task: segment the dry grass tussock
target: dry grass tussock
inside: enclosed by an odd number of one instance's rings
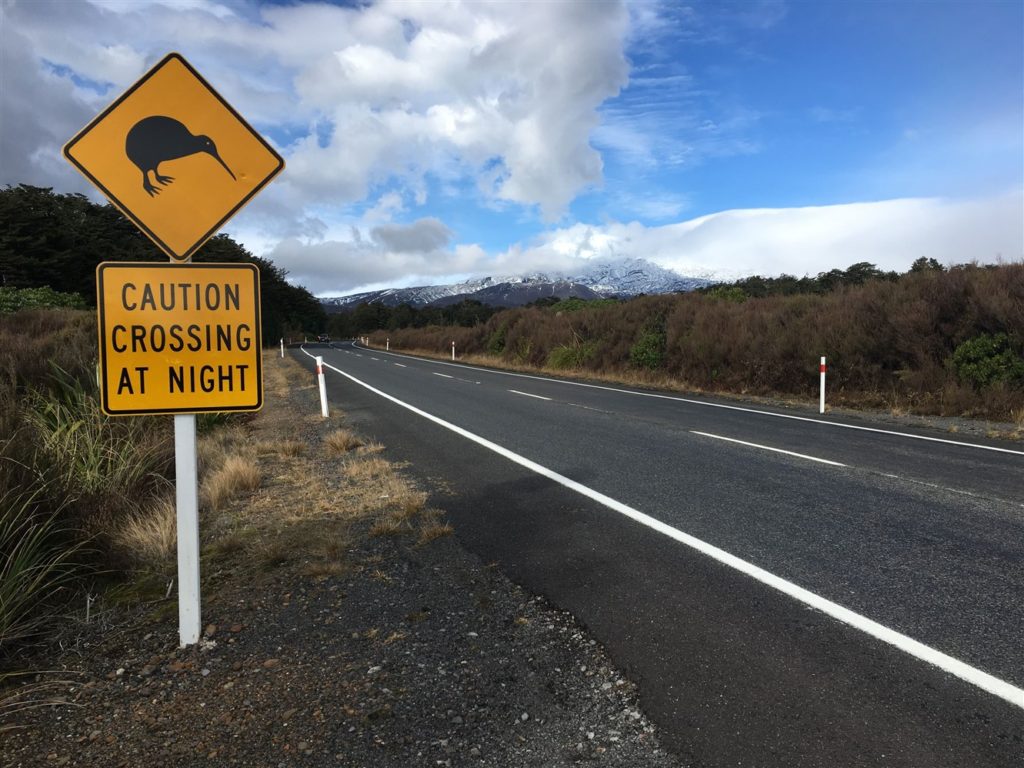
[[[340,428],[329,433],[324,439],[324,443],[332,452],[343,454],[360,447],[364,444],[360,438],[348,429]]]
[[[161,570],[175,559],[177,538],[176,504],[174,497],[166,497],[154,501],[148,510],[132,515],[114,535],[115,543],[138,564],[153,570]]]
[[[388,476],[392,473],[391,465],[387,460],[374,456],[352,461],[346,464],[343,471],[346,477],[354,481],[363,481],[370,482],[379,480]]]
[[[202,482],[201,495],[204,506],[211,511],[217,512],[223,509],[230,500],[241,493],[254,491],[259,488],[262,481],[262,473],[258,465],[254,463],[251,456],[243,455],[233,455],[226,458],[219,468],[207,476]]]

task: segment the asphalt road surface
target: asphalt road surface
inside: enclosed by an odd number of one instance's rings
[[[460,539],[487,562],[496,561],[515,581],[578,617],[640,686],[642,702],[671,750],[694,766],[1024,766],[1024,446],[923,430],[896,430],[863,421],[504,373],[335,344],[292,351],[312,369],[311,355],[323,355],[329,401],[343,409],[359,432],[380,440],[438,492]]]

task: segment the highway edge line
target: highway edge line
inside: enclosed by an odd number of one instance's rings
[[[517,464],[557,483],[748,576],[802,603],[979,688],[1024,710],[1024,690],[922,643],[769,572],[724,550],[684,532],[501,446],[401,400],[325,362],[322,366],[336,372],[367,390],[455,433]],[[308,357],[316,358],[303,347],[299,347]]]

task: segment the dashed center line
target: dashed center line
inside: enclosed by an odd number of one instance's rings
[[[454,379],[454,377],[452,376],[436,372],[433,372],[433,375],[449,379]]]
[[[691,430],[691,433],[707,437],[739,444],[778,453],[784,454],[838,467],[846,467],[847,465],[837,462],[772,447],[703,432]]]
[[[379,361],[379,358],[374,357],[370,356],[372,357],[370,359],[375,361]]]
[[[398,367],[401,367],[406,368],[407,366],[403,364],[397,363],[393,364]]]
[[[529,393],[523,392],[517,390],[509,389],[508,391],[512,393],[518,394],[524,396],[538,399],[551,402],[552,398],[537,395]]]

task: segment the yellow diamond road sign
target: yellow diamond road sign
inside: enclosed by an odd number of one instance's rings
[[[258,269],[253,264],[195,264],[106,262],[97,267],[97,287],[102,409],[110,415],[160,414],[259,410],[262,406],[261,343]]]
[[[64,156],[173,259],[186,260],[284,167],[284,161],[260,135],[177,53],[169,54],[64,146]]]

